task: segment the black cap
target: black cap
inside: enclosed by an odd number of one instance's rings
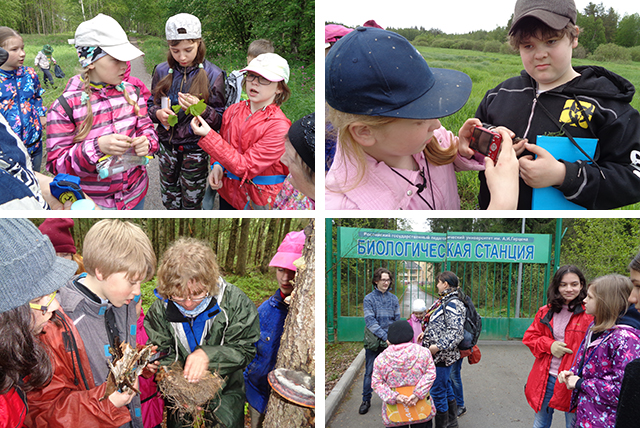
[[[295,122],[290,128],[288,132],[289,140],[300,157],[311,170],[315,172],[315,113],[311,113]]]
[[[387,336],[388,340],[391,344],[398,344],[410,342],[413,338],[413,329],[409,323],[405,320],[398,320],[391,324],[388,330]]]
[[[4,48],[0,47],[0,66],[4,65],[8,58],[8,53]]]

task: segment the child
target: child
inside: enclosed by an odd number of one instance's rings
[[[226,108],[242,100],[248,100],[247,94],[243,92],[244,77],[245,73],[243,70],[234,70],[228,75],[226,83],[226,99],[227,97]],[[264,53],[274,53],[275,51],[272,42],[266,39],[259,39],[254,41],[249,45],[247,55],[247,65],[258,56]]]
[[[437,118],[452,114],[464,105],[471,91],[471,80],[466,74],[453,70],[431,69],[415,48],[404,38],[392,32],[369,27],[361,27],[341,38],[330,50],[325,62],[325,93],[329,120],[339,136],[335,158],[326,178],[326,209],[460,209],[455,170],[479,170],[484,168],[482,161],[473,158],[473,152],[468,146],[474,125],[481,125],[477,119],[470,119],[460,128],[459,139],[441,127]],[[516,181],[515,156],[510,163],[506,185]],[[506,158],[513,156],[507,132],[501,131],[506,144],[502,151]],[[500,192],[500,196],[511,196],[516,188]]]
[[[412,304],[412,313],[409,319],[407,320],[413,329],[414,335],[411,343],[420,343],[423,336],[423,321],[426,311],[426,302],[422,299],[415,299]]]
[[[637,405],[640,398],[640,357],[628,363],[625,369],[624,376],[620,392],[619,401],[616,413],[616,428],[628,428],[635,427],[640,419],[640,406]],[[633,286],[633,288],[628,299],[630,303],[635,305],[636,309],[640,310],[640,254],[639,252],[629,264],[630,276]]]
[[[244,371],[244,376],[246,391],[246,397],[250,407],[251,421],[252,428],[261,427],[263,422],[269,396],[271,390],[267,378],[268,373],[274,369],[276,362],[286,318],[288,314],[289,305],[286,299],[290,296],[295,286],[293,282],[297,268],[293,262],[301,257],[305,241],[304,231],[294,231],[286,235],[269,265],[277,268],[276,273],[279,289],[266,301],[259,306],[258,313],[260,324],[260,339],[256,344],[256,356]]]
[[[570,368],[576,351],[585,335],[593,317],[585,312],[583,301],[587,294],[585,277],[577,267],[572,265],[564,265],[557,270],[549,286],[547,304],[539,309],[533,322],[526,331],[522,342],[529,347],[535,359],[525,387],[525,394],[529,404],[535,412],[534,428],[551,427],[554,409],[565,412],[565,426],[571,428],[576,413],[570,413],[570,393],[563,385],[555,382],[559,372]]]
[[[436,367],[430,352],[418,344],[412,343],[413,329],[407,321],[399,320],[389,326],[388,337],[389,347],[382,352],[375,360],[373,369],[372,382],[373,388],[383,401],[382,410],[382,417],[384,426],[424,428],[431,428],[433,418],[436,412],[436,408],[429,392],[436,378]],[[403,425],[392,422],[387,411],[387,406],[399,403],[409,407],[415,406],[418,401],[426,398],[430,406],[430,414],[421,414],[422,418],[418,421]],[[396,387],[410,386],[414,387],[412,394],[408,396],[396,391]]]
[[[520,76],[509,79],[487,92],[475,115],[484,123],[507,126],[519,137],[528,139],[525,155],[520,158],[521,181],[518,209],[531,209],[532,188],[553,186],[562,192],[566,199],[588,209],[611,209],[640,201],[640,158],[636,155],[640,150],[640,115],[629,105],[634,93],[633,85],[623,78],[603,68],[594,66],[571,67],[572,49],[577,46],[579,30],[576,24],[577,11],[573,0],[538,2],[531,0],[518,0],[509,34],[511,45],[518,49],[525,69]],[[559,131],[567,136],[599,139],[593,162],[556,160],[551,153],[535,145],[538,136]],[[480,173],[480,208],[486,207],[490,200],[482,173]],[[521,154],[524,149],[520,145],[517,152]]]
[[[142,375],[138,377],[140,389],[141,411],[144,428],[161,428],[164,409],[164,400],[158,390],[157,383],[153,377],[146,378]],[[148,337],[144,325],[145,314],[142,308],[142,296],[137,296],[133,299],[136,301],[136,311],[138,315],[136,327],[137,329],[136,342],[138,346],[144,347],[148,341]]]
[[[633,286],[629,278],[616,274],[612,274],[597,278],[590,284],[584,302],[586,313],[594,316],[594,320],[590,327],[577,352],[570,370],[561,371],[558,376],[558,382],[566,384],[567,388],[573,390],[571,404],[574,409],[577,405],[574,427],[607,428],[614,426],[619,393],[626,364],[640,356],[640,315],[633,305],[629,306],[628,297]]]
[[[218,190],[220,198],[220,209],[232,210],[253,209],[271,209],[288,173],[288,169],[279,161],[284,152],[284,138],[291,124],[279,107],[289,98],[291,93],[287,83],[289,79],[289,66],[285,59],[274,53],[267,53],[258,56],[242,71],[247,71],[244,86],[250,100],[235,104],[225,111],[220,134],[213,132],[208,124],[200,117],[193,118],[191,128],[195,134],[202,137],[198,143],[211,156],[212,166],[208,181],[212,189]]]
[[[34,64],[42,70],[44,78],[43,83],[46,88],[48,82],[54,89],[58,86],[55,85],[53,77],[50,70],[52,62],[55,66],[56,62],[52,55],[53,51],[52,45],[46,44],[41,51],[39,51],[34,60]]]
[[[296,121],[288,131],[285,141],[285,151],[280,160],[289,170],[289,174],[283,184],[283,188],[277,196],[273,209],[284,210],[315,210],[315,112]]]
[[[226,380],[218,396],[210,401],[204,411],[204,417],[215,427],[218,420],[222,426],[238,428],[243,426],[245,396],[244,391],[243,370],[255,356],[254,343],[260,339],[260,330],[258,316],[255,306],[242,291],[222,278],[212,248],[205,243],[191,238],[182,238],[170,246],[164,254],[157,275],[158,288],[154,291],[159,298],[152,304],[145,318],[144,324],[150,343],[158,345],[158,349],[169,352],[163,363],[172,363],[177,360],[184,365],[184,376],[190,382],[197,383],[207,370],[218,373]],[[180,419],[178,409],[167,406],[167,427],[172,428],[183,427],[186,421]]]
[[[3,297],[0,303],[0,367],[0,427],[22,427],[28,408],[24,393],[33,389],[41,388],[50,382],[53,369],[47,350],[37,337],[59,307],[56,297],[56,290],[63,285],[73,274],[75,266],[74,262],[57,257],[53,247],[47,238],[42,235],[31,222],[25,219],[0,219],[0,292]]]
[[[40,117],[45,116],[46,110],[42,104],[42,96],[43,92],[37,74],[33,68],[24,66],[25,53],[23,38],[14,30],[7,27],[0,27],[0,44],[9,54],[8,59],[0,68],[0,111],[11,127],[27,148],[35,172],[40,172],[42,157],[42,128]]]
[[[99,402],[105,395],[109,370],[108,361],[113,360],[109,348],[114,346],[116,339],[136,347],[136,312],[134,298],[140,294],[140,284],[153,276],[156,264],[156,258],[149,239],[139,227],[121,220],[105,219],[95,224],[86,235],[83,246],[84,260],[87,273],[72,278],[58,293],[61,308],[54,320],[55,324],[48,324],[41,340],[49,347],[55,370],[51,383],[41,390],[35,390],[28,394],[29,409],[28,426],[43,426],[65,428],[74,426],[131,427],[142,428],[139,396],[126,392],[115,391]]]
[[[201,33],[201,25],[198,18],[189,14],[181,13],[168,19],[165,27],[169,50],[167,61],[156,66],[152,82],[152,96],[148,99],[149,115],[154,122],[162,125],[157,128],[160,141],[160,185],[163,203],[166,208],[172,210],[181,209],[200,210],[202,204],[209,170],[207,153],[198,146],[199,137],[192,134],[189,126],[190,118],[184,113],[187,108],[203,99],[207,106],[205,111],[201,115],[210,127],[219,131],[225,104],[225,81],[224,72],[218,67],[205,59],[206,49]],[[176,114],[171,107],[177,105],[183,107],[179,111],[177,124],[171,128],[168,123],[168,117]],[[162,98],[167,98],[168,107],[163,106]]]
[[[146,106],[135,87],[123,81],[127,61],[144,54],[128,42],[126,34],[120,25],[113,18],[99,13],[95,18],[80,24],[75,32],[75,44],[83,70],[82,74],[72,78],[62,96],[54,102],[47,117],[47,128],[48,170],[54,174],[65,173],[80,176],[82,189],[101,209],[143,209],[148,185],[148,175],[144,166],[138,165],[119,173],[115,173],[106,178],[100,178],[96,165],[106,155],[121,155],[128,153],[140,157],[156,153],[158,149],[157,136],[152,123],[146,114]]]

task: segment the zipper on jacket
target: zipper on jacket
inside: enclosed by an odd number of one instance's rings
[[[179,92],[182,92],[183,87],[186,82],[187,72],[186,74],[186,69],[185,67],[185,71],[183,74],[182,80],[180,86]],[[175,129],[175,127],[172,127],[171,132],[170,138],[168,143],[171,144],[172,144],[172,140],[174,135]]]

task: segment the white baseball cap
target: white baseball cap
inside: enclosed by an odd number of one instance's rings
[[[201,39],[201,24],[199,19],[193,15],[185,13],[180,13],[169,18],[166,23],[165,27],[166,39],[169,40],[186,40]]]
[[[100,47],[104,52],[118,60],[123,61],[130,61],[145,54],[129,42],[126,33],[117,21],[111,17],[103,14],[99,14],[91,20],[82,22],[76,29],[74,43],[75,47]]]
[[[246,68],[240,71],[252,71],[273,82],[283,81],[288,84],[290,73],[288,64],[286,60],[277,54],[273,53],[264,53],[253,59]]]

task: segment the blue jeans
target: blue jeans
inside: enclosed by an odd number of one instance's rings
[[[370,401],[372,396],[372,386],[371,388],[372,379],[373,367],[375,359],[381,352],[374,351],[365,349],[365,356],[366,360],[365,367],[365,373],[363,383],[363,401]]]
[[[452,366],[446,367],[440,367],[436,366],[436,378],[431,389],[431,393],[437,412],[448,412],[448,401],[455,400],[451,379],[450,380]]]
[[[549,428],[551,427],[554,410],[553,408],[547,407],[552,397],[556,380],[556,377],[549,375],[548,381],[544,398],[541,409],[535,416],[533,428]],[[565,412],[565,420],[566,428],[571,428],[572,425],[575,418],[575,413]]]
[[[450,377],[454,394],[456,401],[458,407],[465,407],[464,401],[463,386],[461,378],[461,369],[463,360],[462,358],[457,361],[451,366],[451,372]]]

